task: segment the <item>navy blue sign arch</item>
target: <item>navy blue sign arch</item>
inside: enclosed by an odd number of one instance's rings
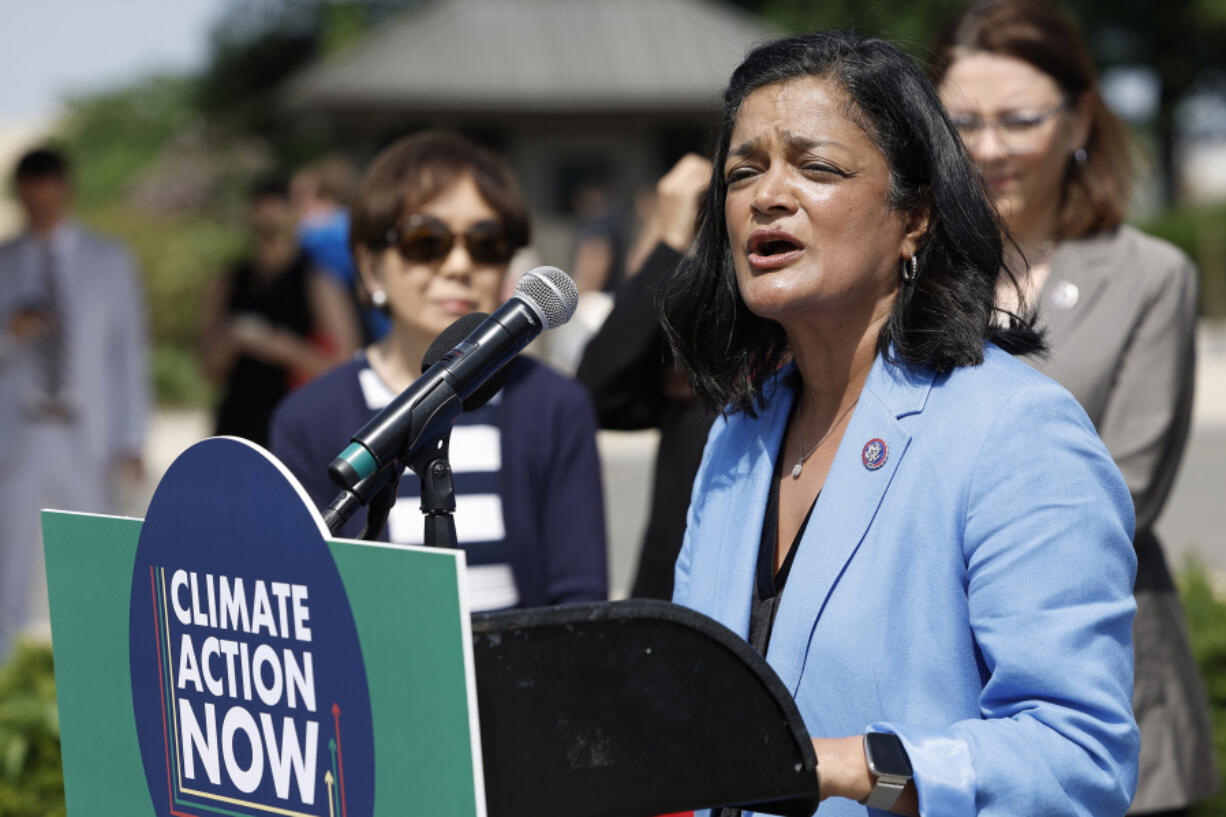
[[[357,632],[341,579],[319,527],[298,492],[264,451],[238,440],[217,437],[192,447],[176,461],[158,486],[141,533],[132,579],[129,634],[132,701],[143,764],[156,815],[171,817],[368,817],[374,806],[374,748],[369,693]]]

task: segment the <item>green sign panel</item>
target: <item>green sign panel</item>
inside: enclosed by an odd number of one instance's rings
[[[470,630],[463,586],[464,553],[331,539],[301,488],[271,455],[242,441],[219,437],[193,446],[176,461],[159,486],[145,520],[45,511],[43,520],[67,796],[69,814],[177,817],[359,817],[413,812],[485,817]]]

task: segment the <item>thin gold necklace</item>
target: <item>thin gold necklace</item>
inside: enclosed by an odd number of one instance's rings
[[[858,396],[838,417],[821,438],[808,452],[799,457],[792,469],[791,474],[793,479],[798,479],[802,472],[805,461],[812,456],[838,426],[842,420],[855,406],[858,402]],[[802,450],[804,449],[802,432],[798,426],[797,433]]]

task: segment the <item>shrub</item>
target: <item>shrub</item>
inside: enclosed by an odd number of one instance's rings
[[[220,221],[202,217],[174,216],[159,217],[129,206],[118,203],[89,212],[85,218],[91,226],[126,243],[135,255],[141,271],[148,309],[154,386],[157,404],[203,406],[209,402],[210,390],[198,364],[195,347],[203,304],[203,294],[209,280],[224,270],[244,249],[244,237],[240,230]]]
[[[210,408],[214,400],[214,390],[203,374],[195,348],[186,348],[176,345],[164,344],[155,346],[151,352],[152,377],[157,404],[164,407]]]
[[[1138,226],[1145,231],[1173,243],[1186,253],[1197,263],[1200,273],[1201,314],[1214,317],[1226,317],[1226,203],[1220,202],[1214,204],[1188,205],[1169,210]]]
[[[1179,573],[1178,582],[1186,614],[1191,645],[1202,675],[1208,695],[1214,730],[1214,742],[1220,777],[1226,782],[1226,625],[1226,602],[1215,594],[1208,571],[1198,561],[1190,560]],[[1226,817],[1226,790],[1195,807],[1194,814],[1198,817]]]
[[[52,652],[48,645],[23,643],[18,645],[9,661],[0,671],[0,815],[7,817],[56,817],[66,814]]]

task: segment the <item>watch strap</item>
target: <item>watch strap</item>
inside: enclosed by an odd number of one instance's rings
[[[907,778],[883,776],[877,778],[872,790],[867,798],[860,803],[874,809],[889,810],[895,804],[902,793],[908,780]]]

